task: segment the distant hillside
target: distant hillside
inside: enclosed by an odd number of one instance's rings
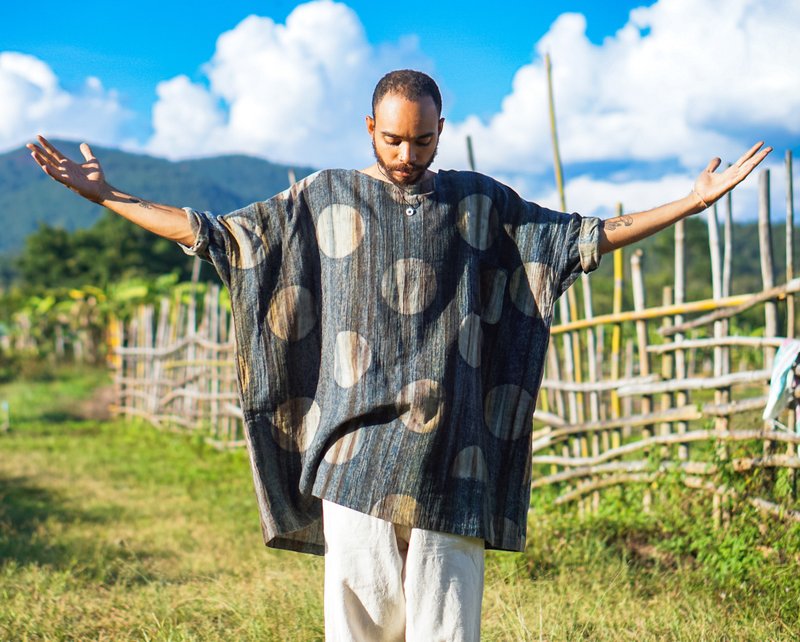
[[[244,155],[226,156],[175,162],[153,157],[93,146],[94,153],[100,160],[110,182],[115,186],[146,199],[178,206],[189,205],[198,209],[225,212],[268,197],[288,187],[288,167]],[[76,196],[48,177],[35,165],[25,147],[0,155],[0,254],[14,253],[21,248],[24,238],[42,222],[72,230],[89,227],[99,218],[103,209]],[[65,141],[53,142],[72,158],[82,158],[77,143]],[[298,180],[315,170],[306,167],[293,167]]]

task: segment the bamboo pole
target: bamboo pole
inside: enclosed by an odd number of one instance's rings
[[[532,457],[533,465],[550,464],[572,467],[596,465],[640,451],[646,451],[654,446],[665,444],[688,443],[706,441],[717,439],[734,442],[757,440],[771,440],[786,443],[800,443],[800,435],[782,431],[762,430],[738,430],[725,433],[717,433],[712,429],[701,429],[687,432],[683,434],[675,434],[664,436],[654,436],[644,440],[635,441],[603,453],[597,457],[576,458],[572,457],[561,457],[554,455],[545,455]]]
[[[622,302],[624,282],[624,260],[623,247],[613,251],[613,265],[614,275],[612,309],[612,315],[620,315],[622,311]],[[621,354],[622,326],[618,321],[612,325],[611,352],[611,380],[615,382],[620,379],[621,372],[620,368]],[[614,388],[611,393],[611,418],[618,418],[621,414],[620,399]],[[611,436],[611,447],[618,447],[621,443],[622,433],[614,432]],[[622,203],[617,203],[617,215],[621,217],[623,210]]]
[[[732,270],[733,240],[733,213],[732,192],[728,191],[723,200],[725,204],[724,213],[723,240],[723,249],[722,288],[722,298],[728,298],[731,294]]]
[[[786,180],[786,283],[791,282],[794,277],[794,221],[792,151],[787,149],[785,157]],[[792,339],[795,335],[795,297],[789,296],[786,301],[787,307],[786,336]]]
[[[575,363],[571,335],[565,335],[563,338],[563,352],[564,356],[563,363],[564,368],[562,373],[565,381],[570,382],[575,382],[576,380],[574,369]],[[567,398],[569,410],[569,418],[571,423],[583,423],[583,418],[578,401],[578,394],[575,390],[567,392]],[[562,318],[569,318],[568,302],[562,297],[559,302]],[[581,454],[581,447],[580,438],[577,438],[573,444],[573,451],[577,454]]]
[[[562,381],[560,370],[560,362],[556,345],[555,343],[551,343],[547,355],[548,374],[552,376],[554,381]],[[564,393],[553,386],[548,386],[547,390],[552,390],[555,403],[556,414],[563,418],[567,418],[566,403]]]
[[[680,390],[712,390],[719,387],[740,384],[766,383],[772,374],[771,370],[759,370],[755,371],[746,371],[733,373],[719,377],[703,377],[682,379],[676,379],[654,383],[624,385],[619,388],[619,396],[626,397],[648,394],[657,394],[669,391],[676,392]]]
[[[578,478],[617,472],[622,473],[649,472],[662,472],[680,470],[693,475],[710,475],[717,471],[715,465],[704,462],[686,462],[678,463],[667,461],[661,462],[657,470],[653,470],[653,464],[648,460],[639,460],[637,461],[627,461],[613,462],[597,465],[579,467],[562,471],[556,474],[536,479],[531,484],[532,489],[544,487],[548,485]]]
[[[604,370],[603,365],[605,362],[605,336],[606,334],[604,326],[596,326],[596,333],[597,340],[596,349],[596,362],[598,365],[598,379],[604,380]],[[608,410],[609,402],[604,402],[601,396],[600,411],[600,417],[606,420],[609,416]],[[610,447],[610,443],[606,441],[601,444],[601,448],[606,449]]]
[[[696,406],[691,405],[681,408],[672,408],[659,412],[630,415],[616,419],[604,420],[576,425],[563,425],[547,432],[537,431],[534,439],[535,443],[531,450],[537,451],[551,446],[568,437],[585,432],[589,433],[604,432],[617,428],[623,425],[632,426],[646,426],[658,421],[694,420],[703,419],[703,414]]]
[[[144,319],[143,321],[144,331],[143,335],[145,344],[149,347],[155,347],[154,319],[155,313],[153,304],[148,304],[143,307]],[[145,375],[147,383],[143,387],[148,398],[153,398],[153,390],[150,382],[152,378],[155,360],[148,356],[145,359]],[[150,409],[146,403],[145,408],[150,412]]]
[[[732,217],[733,213],[732,196],[732,192],[728,192],[724,199],[725,206],[724,211],[723,238],[723,258],[721,298],[726,298],[730,296],[731,292],[733,241],[733,226]],[[723,347],[722,352],[722,374],[729,374],[731,370],[731,350],[727,347]],[[722,322],[722,332],[723,336],[729,337],[730,323],[726,318]]]
[[[681,220],[675,225],[674,238],[674,301],[677,306],[685,303],[685,221]],[[675,353],[675,379],[685,379],[687,374],[686,363],[686,354],[684,350],[677,349]],[[676,405],[682,406],[688,404],[688,397],[684,391],[677,391],[675,398]],[[678,449],[678,456],[681,461],[689,459],[688,447],[682,443]],[[685,433],[688,429],[686,422],[678,422],[675,427],[678,434]],[[682,314],[675,314],[673,325],[680,325],[683,321]],[[681,334],[676,334],[675,343],[680,344],[685,337]]]
[[[759,177],[759,199],[758,222],[760,255],[763,289],[768,290],[774,287],[774,268],[770,214],[770,177],[769,170],[762,170]],[[765,304],[765,325],[764,336],[773,337],[777,335],[777,306],[775,302],[769,301]],[[765,368],[771,370],[774,360],[775,350],[768,347],[764,351]],[[772,442],[766,439],[763,444],[763,456],[768,458],[772,453]],[[774,485],[774,476],[767,475],[769,484]]]
[[[545,64],[547,80],[549,121],[554,158],[554,167],[556,186],[559,194],[561,207],[562,211],[566,211],[566,207],[563,176],[558,139],[554,100],[554,96],[552,78],[552,68],[550,55],[546,52],[545,57]]]
[[[548,95],[548,108],[556,186],[562,212],[567,210],[562,164],[561,160],[557,129],[552,78],[552,68],[550,56],[546,54],[545,59]],[[565,358],[573,362],[567,372],[572,375],[572,380],[580,382],[582,378],[581,347],[578,334],[571,331],[565,339]],[[578,319],[578,307],[575,289],[571,287],[566,292],[567,305],[562,304],[560,308],[562,323],[569,323],[569,321]],[[584,400],[581,394],[574,401],[579,417],[584,418]],[[571,345],[567,348],[566,343]]]
[[[717,300],[722,299],[722,275],[723,267],[720,247],[719,228],[717,205],[715,204],[708,211],[707,219],[711,265],[711,274],[713,298]],[[724,498],[715,494],[714,499],[715,513],[713,519],[716,524],[721,520],[724,524],[730,521],[730,515]],[[722,377],[724,370],[723,360],[724,356],[721,347],[715,347],[713,351],[713,373],[715,377]],[[720,387],[714,389],[714,401],[717,406],[722,406],[729,401],[729,388]],[[714,417],[714,425],[716,433],[726,433],[729,428],[729,421],[727,416],[722,415]],[[721,461],[726,461],[729,455],[726,443],[718,440],[715,447],[717,458]],[[715,321],[713,327],[714,339],[721,339],[725,332],[722,321]]]
[[[632,379],[634,371],[634,339],[628,339],[625,343],[625,379]],[[633,414],[633,398],[629,396],[622,399],[622,416],[627,417]],[[630,437],[631,432],[629,427],[625,426],[622,431],[622,436],[623,440]]]
[[[587,328],[586,335],[589,383],[594,384],[598,382],[599,378],[597,356],[597,342],[594,328]],[[596,422],[600,421],[600,400],[597,392],[591,392],[589,396],[590,414],[590,422]],[[587,280],[584,284],[584,317],[588,319],[593,318],[593,305],[591,289]],[[591,437],[591,451],[593,456],[599,455],[601,451],[600,437],[595,433]],[[600,493],[593,493],[591,500],[593,513],[599,512],[600,504]],[[588,275],[584,273],[581,278],[588,279]]]
[[[766,346],[779,347],[784,339],[779,337],[768,338],[760,337],[736,336],[727,335],[718,339],[714,338],[695,339],[687,340],[679,344],[675,342],[648,346],[648,351],[652,353],[668,353],[682,347],[687,348],[706,348],[740,346],[762,348]]]
[[[615,381],[609,381],[585,382],[579,383],[564,381],[557,379],[547,379],[543,380],[541,385],[551,390],[555,390],[565,392],[599,393],[617,390],[622,387],[639,384],[656,383],[662,379],[657,375],[651,374],[647,376],[633,376],[619,379]]]
[[[748,308],[768,298],[781,298],[787,293],[787,285],[789,293],[800,290],[800,279],[795,279],[792,283],[776,287],[770,294],[766,295],[760,293],[753,295],[735,295],[716,302],[712,299],[708,299],[680,304],[674,304],[666,308],[659,306],[649,308],[641,312],[629,311],[613,314],[597,315],[591,320],[584,319],[566,324],[553,325],[550,332],[556,335],[583,329],[587,327],[631,321],[657,319],[667,316],[709,311],[715,311],[719,308],[732,308],[748,303]],[[668,335],[693,327],[697,327],[709,323],[715,318],[723,318],[732,316],[739,312],[731,312],[727,310],[720,310],[716,313],[704,316],[702,323],[692,322],[691,326],[684,324],[678,328],[672,324],[667,331],[662,333]],[[751,302],[756,297],[761,297],[759,301]]]
[[[792,150],[787,150],[785,155],[786,185],[786,283],[791,282],[794,277],[794,215],[793,192],[793,173]],[[786,302],[786,337],[795,338],[795,296],[788,296]],[[789,474],[789,480],[792,491],[792,497],[796,500],[797,474],[793,468]],[[800,406],[795,401],[794,408],[789,411],[796,426],[800,424]],[[791,443],[787,448],[787,455],[792,456],[796,455],[796,447]]]
[[[702,409],[703,415],[714,416],[728,416],[745,412],[762,411],[768,400],[767,394],[762,396],[739,400],[720,405],[711,403],[703,404]]]
[[[563,345],[564,353],[563,368],[563,376],[565,381],[571,382],[575,381],[575,357],[573,353],[571,335],[565,335]],[[578,400],[575,390],[567,392],[567,399],[569,406],[569,415],[570,421],[575,422],[580,421],[578,411]],[[559,301],[562,319],[569,319],[569,303],[562,297]]]
[[[708,212],[709,247],[710,251],[712,278],[712,290],[714,299],[718,300],[722,298],[723,284],[723,269],[720,249],[719,226],[716,203]],[[723,348],[717,345],[713,351],[714,356],[713,361],[714,366],[713,373],[715,377],[722,377],[725,373]],[[729,389],[725,387],[715,388],[714,400],[716,405],[728,404],[729,398]],[[714,340],[720,340],[726,335],[722,320],[714,322]],[[715,429],[723,432],[728,430],[728,418],[723,416],[715,417]],[[721,443],[716,455],[722,460],[726,460],[728,456],[727,451]]]
[[[661,359],[661,375],[663,379],[668,380],[672,379],[674,375],[673,369],[673,359],[671,353],[664,353]],[[672,407],[675,403],[673,394],[666,392],[661,395],[661,410],[664,411]],[[662,305],[666,306],[671,304],[672,300],[672,288],[666,285],[662,292]],[[672,424],[668,422],[663,422],[660,427],[660,434],[672,434]],[[667,451],[662,451],[662,458],[667,458],[669,454]],[[668,319],[664,318],[662,323],[668,323]],[[648,352],[650,352],[648,345]]]
[[[186,334],[192,337],[196,337],[198,324],[197,319],[197,293],[193,291],[189,299],[187,315],[187,329]],[[189,342],[186,348],[186,360],[187,364],[192,364],[197,362],[198,353],[199,351],[196,342]],[[193,404],[190,397],[185,397],[181,400],[184,405],[184,411],[186,414],[195,415],[197,410],[196,404]],[[199,374],[196,366],[191,365],[187,365],[184,371],[184,376],[193,376]],[[200,351],[203,349],[201,345]]]
[[[787,295],[800,291],[800,278],[796,278],[792,281],[755,294],[747,295],[741,295],[724,299],[719,302],[720,309],[697,318],[689,322],[674,325],[661,332],[666,337],[686,330],[704,326],[716,320],[730,318],[746,310],[766,301],[783,298]],[[740,302],[727,309],[722,309],[727,303],[736,300]],[[774,333],[771,337],[775,337]]]
[[[154,353],[159,350],[164,348],[168,342],[168,321],[170,312],[168,299],[162,298],[159,303],[159,310],[154,343],[153,348]],[[150,408],[150,412],[157,413],[160,411],[156,404],[157,399],[161,397],[161,384],[163,360],[155,356],[152,360],[153,365],[150,371],[150,376],[152,388],[152,398]]]
[[[216,285],[209,287],[208,303],[209,307],[205,312],[211,316],[209,327],[209,339],[214,346],[210,356],[215,361],[219,361],[219,354],[217,348],[219,344],[219,326],[220,322],[219,305],[219,286]],[[213,375],[210,381],[210,391],[212,395],[211,410],[211,424],[210,428],[215,438],[221,439],[220,426],[220,420],[221,416],[218,398],[220,391],[221,366],[215,366],[212,372]]]
[[[770,214],[770,177],[769,170],[762,170],[759,179],[759,214],[758,221],[760,256],[763,290],[767,291],[775,287],[774,268],[774,263]],[[769,301],[765,304],[765,336],[770,337],[777,336],[778,331],[777,322],[777,307],[776,303]],[[775,351],[767,347],[765,351],[765,367],[771,369]]]
[[[645,290],[642,272],[642,259],[643,253],[641,249],[637,249],[631,258],[631,271],[633,291],[634,309],[641,312],[645,307]],[[647,350],[648,340],[646,320],[636,321],[636,328],[639,362],[639,375],[645,377],[650,376],[650,359]],[[647,415],[653,412],[653,398],[644,394],[641,400],[642,414]],[[648,512],[652,503],[652,492],[647,488],[643,494],[643,509]],[[643,440],[647,440],[653,436],[652,424],[648,424],[642,427],[641,435]]]
[[[471,171],[476,171],[475,159],[474,154],[472,138],[470,135],[466,135],[466,140],[468,160],[468,164]]]

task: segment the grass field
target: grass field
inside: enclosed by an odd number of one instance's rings
[[[146,425],[86,418],[84,402],[105,379],[103,372],[65,372],[51,382],[20,382],[0,386],[0,399],[11,402],[12,430],[0,434],[0,640],[322,640],[322,559],[263,548],[245,453],[220,453],[191,437],[159,432]],[[742,510],[726,534],[707,531],[698,516],[705,509],[680,495],[666,495],[660,510],[644,516],[630,490],[627,496],[610,494],[602,514],[582,521],[571,510],[555,511],[540,497],[530,514],[528,551],[523,555],[488,553],[483,628],[485,640],[792,640],[800,633],[800,533],[775,521],[761,528],[754,516]]]

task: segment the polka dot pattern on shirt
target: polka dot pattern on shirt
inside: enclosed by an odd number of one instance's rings
[[[294,284],[278,291],[271,302],[268,310],[267,319],[271,331],[278,337],[287,341],[298,341],[302,339],[313,329],[317,322],[314,297],[308,289]]]

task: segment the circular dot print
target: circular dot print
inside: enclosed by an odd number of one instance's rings
[[[361,214],[354,208],[348,205],[340,204],[332,204],[323,209],[317,221],[316,228],[317,238],[320,249],[328,256],[336,259],[346,257],[357,249],[364,236],[364,223]]]
[[[504,296],[507,280],[507,274],[504,270],[498,269],[489,269],[481,273],[480,284],[481,300],[482,304],[481,319],[488,324],[494,324],[498,322],[502,314]]]
[[[497,213],[490,198],[482,194],[471,194],[460,201],[458,206],[459,214],[457,225],[460,234],[469,245],[479,250],[486,250],[493,243],[497,230]]]
[[[402,314],[416,314],[428,307],[435,297],[437,287],[436,276],[432,267],[424,261],[414,258],[400,259],[392,265],[383,275],[381,286],[382,296],[393,309]]]
[[[267,316],[268,325],[273,333],[280,338],[289,341],[297,341],[305,337],[314,327],[317,321],[314,298],[310,291],[300,286],[289,286],[278,291],[270,304]]]
[[[474,479],[480,481],[485,481],[487,477],[487,466],[484,454],[480,447],[476,446],[470,446],[460,451],[455,459],[451,469],[451,475],[457,478]]]
[[[273,415],[272,419],[275,427],[275,433],[279,446],[285,450],[296,452],[305,452],[311,444],[319,426],[321,414],[319,406],[312,398],[299,397],[290,399],[279,406]]]
[[[350,388],[358,382],[370,366],[372,359],[372,354],[368,341],[356,332],[345,331],[338,333],[336,337],[334,357],[334,379],[341,388]]]
[[[484,402],[484,417],[486,424],[493,435],[501,439],[513,440],[518,438],[531,429],[534,406],[534,399],[527,391],[520,387],[512,384],[505,384],[493,388],[486,396]]]
[[[549,266],[536,262],[529,262],[517,268],[512,275],[509,287],[511,298],[517,308],[525,315],[531,317],[542,317],[550,314],[553,302],[550,285],[553,281],[553,271]]]
[[[481,362],[482,332],[480,316],[470,312],[462,321],[459,328],[458,341],[458,346],[460,355],[469,366],[476,368],[480,366]]]
[[[362,442],[360,430],[355,430],[347,433],[335,441],[332,446],[328,449],[324,457],[325,461],[330,464],[342,464],[346,463],[356,456],[360,450]]]
[[[423,379],[414,382],[404,387],[400,392],[396,401],[402,423],[411,431],[422,434],[431,432],[438,426],[443,410],[443,401],[441,387],[437,382],[427,379]]]

